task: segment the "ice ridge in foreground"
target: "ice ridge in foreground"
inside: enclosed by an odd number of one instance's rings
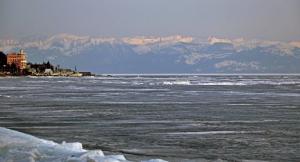
[[[26,134],[16,131],[1,127],[0,128],[0,161],[3,162],[54,162],[52,161],[59,162],[130,162],[122,155],[104,155],[101,150],[86,150],[82,148],[82,144],[78,142],[74,143],[68,143],[64,142],[61,144],[55,143],[55,142],[42,139]],[[151,160],[147,160],[142,162],[168,162],[160,159],[153,159]]]

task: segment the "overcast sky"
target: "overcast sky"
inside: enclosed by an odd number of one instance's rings
[[[293,40],[300,40],[300,0],[0,0],[0,38],[13,38],[34,35],[48,35],[60,33],[68,33],[81,35],[100,36],[111,36],[115,37],[145,35],[163,36],[177,34],[202,37],[214,36],[234,38],[238,37],[288,41]]]

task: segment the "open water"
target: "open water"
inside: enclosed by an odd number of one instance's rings
[[[48,140],[74,142],[80,142],[88,149],[100,149],[111,154],[124,154],[130,160],[161,158],[170,161],[201,161],[222,159],[228,161],[256,160],[273,161],[300,161],[300,75],[139,75],[118,75],[110,77],[56,78],[48,77],[36,78],[32,77],[0,78],[0,126],[28,133]]]

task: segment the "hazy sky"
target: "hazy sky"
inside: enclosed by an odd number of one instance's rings
[[[240,37],[277,40],[300,40],[300,0],[0,0],[0,38],[12,38],[33,35],[47,35],[61,33],[68,33],[81,35],[102,36],[112,36],[117,37],[126,36],[149,35],[163,36],[177,34],[203,37],[214,36],[234,38]]]

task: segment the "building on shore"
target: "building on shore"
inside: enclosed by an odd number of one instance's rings
[[[18,70],[23,71],[26,67],[27,64],[26,55],[24,51],[24,50],[21,49],[19,52],[20,53],[11,53],[7,54],[7,65],[13,66],[11,65],[15,64],[17,68],[18,69],[20,69]]]

